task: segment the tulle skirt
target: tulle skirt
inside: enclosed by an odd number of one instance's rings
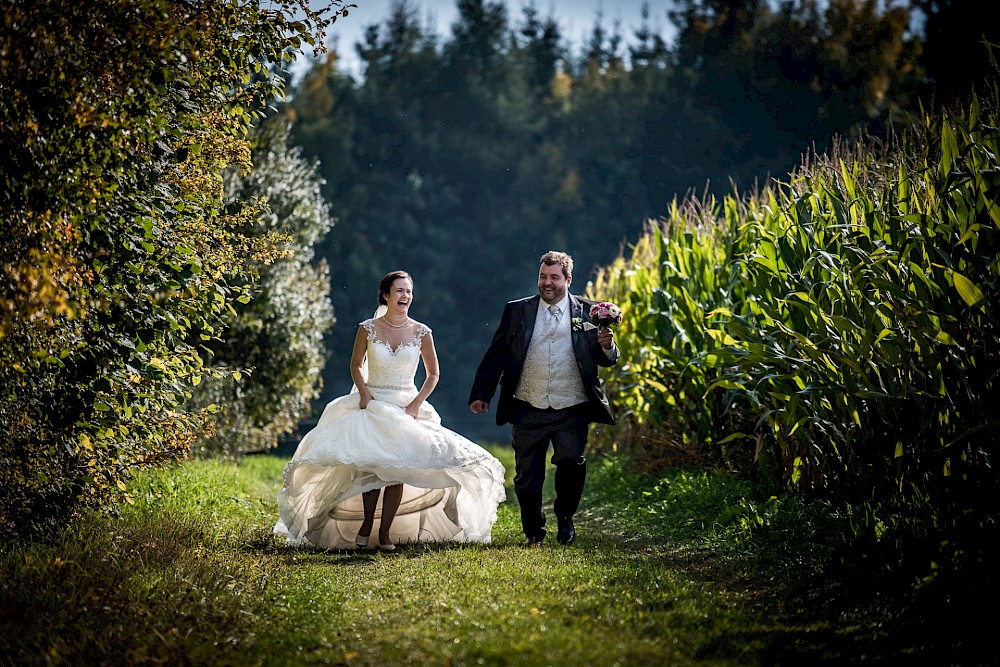
[[[404,406],[417,394],[416,387],[405,389],[370,389],[374,399],[362,410],[355,392],[329,402],[316,427],[304,436],[283,472],[283,487],[278,496],[279,519],[273,530],[294,545],[310,544],[329,549],[356,548],[355,539],[364,517],[361,493],[391,485],[404,484],[402,500],[391,527],[390,537],[395,544],[419,541],[489,542],[499,503],[505,499],[503,464],[479,445],[442,426],[439,414],[425,401],[416,420],[405,413]],[[380,494],[373,531],[379,528],[384,494]]]

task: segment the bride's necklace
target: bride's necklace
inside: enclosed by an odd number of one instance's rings
[[[388,320],[384,315],[382,318],[384,323],[390,327],[398,329],[406,327],[409,323],[409,317],[401,324],[394,324]]]

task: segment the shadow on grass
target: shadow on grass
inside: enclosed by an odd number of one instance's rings
[[[611,484],[598,490],[595,501],[599,507],[578,525],[592,529],[598,538],[594,556],[610,570],[620,569],[623,558],[630,563],[630,577],[637,580],[649,579],[656,572],[675,573],[721,605],[720,616],[732,611],[732,620],[716,619],[707,624],[708,634],[694,655],[700,660],[737,661],[740,665],[892,664],[892,665],[1000,665],[993,637],[996,625],[994,608],[999,591],[995,575],[988,563],[996,561],[996,548],[982,542],[976,546],[978,567],[965,572],[950,572],[930,584],[916,587],[918,573],[886,572],[890,554],[867,554],[846,550],[835,534],[823,534],[824,527],[832,530],[835,526],[806,525],[815,516],[795,515],[776,519],[774,530],[780,536],[742,542],[727,538],[725,516],[740,500],[737,487],[716,507],[695,495],[677,497],[677,504],[690,503],[669,516],[670,522],[691,513],[709,528],[694,532],[680,522],[668,526],[668,518],[651,516],[641,523],[626,513],[635,509],[638,489],[624,489]],[[611,538],[613,546],[631,554],[624,556],[600,543]],[[625,513],[614,511],[616,501]]]
[[[240,552],[276,557],[285,565],[292,566],[312,565],[320,561],[330,564],[347,566],[372,564],[386,558],[403,559],[418,558],[433,553],[473,550],[486,552],[506,550],[515,547],[511,544],[468,544],[456,542],[418,542],[399,544],[395,550],[385,551],[374,548],[368,549],[325,549],[309,545],[299,546],[292,546],[281,543],[280,538],[270,539],[264,535],[241,545]]]
[[[608,542],[596,529],[594,539],[581,539],[579,547],[611,574],[609,588],[627,591],[632,584],[645,582],[648,586],[626,602],[649,614],[672,614],[675,627],[688,627],[683,636],[700,638],[694,656],[709,663],[717,661],[748,665],[1000,665],[994,641],[996,586],[990,582],[985,590],[968,581],[948,587],[947,594],[910,600],[900,583],[867,579],[865,574],[832,567],[830,571],[776,580],[753,557],[739,557],[724,548],[694,546],[686,541],[669,542],[659,537],[633,535]],[[669,590],[690,590],[690,595],[703,597],[699,603],[688,605],[681,599],[659,596],[648,584],[664,577],[682,581]],[[698,617],[714,604],[718,606],[710,618]]]
[[[265,562],[250,570],[195,518],[139,513],[122,522],[95,515],[61,539],[46,543],[28,542],[6,545],[0,555],[0,569],[4,574],[0,592],[0,656],[14,664],[141,664],[151,662],[166,664],[241,664],[240,649],[252,640],[254,631],[243,620],[260,612],[268,580],[275,572]],[[254,541],[254,530],[248,528],[242,541]]]

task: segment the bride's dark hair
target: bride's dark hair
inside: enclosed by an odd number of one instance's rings
[[[388,305],[387,299],[384,296],[390,292],[393,283],[396,280],[401,278],[408,279],[412,285],[413,279],[406,271],[398,270],[386,274],[381,280],[379,289],[378,302],[381,305]]]

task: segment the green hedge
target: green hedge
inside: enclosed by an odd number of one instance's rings
[[[281,241],[275,234],[249,239],[237,230],[256,216],[255,206],[224,208],[222,172],[232,165],[249,168],[248,130],[254,116],[281,92],[282,80],[269,75],[264,64],[283,62],[331,21],[309,11],[304,0],[281,0],[265,5],[217,0],[195,3],[148,0],[65,3],[54,0],[9,0],[0,11],[0,151],[9,165],[0,173],[0,236],[4,244],[0,271],[0,535],[66,523],[79,508],[129,501],[128,482],[136,470],[187,455],[208,414],[183,409],[190,388],[205,372],[200,344],[222,335],[222,318],[239,299],[248,299],[256,267],[281,255]]]

